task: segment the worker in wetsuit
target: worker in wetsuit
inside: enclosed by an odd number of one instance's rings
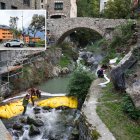
[[[27,106],[29,102],[30,96],[31,95],[27,94],[26,95],[23,99],[22,106],[23,104],[24,109],[22,115],[24,115],[27,109]]]

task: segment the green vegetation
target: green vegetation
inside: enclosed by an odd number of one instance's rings
[[[126,114],[123,110],[123,101],[124,101],[122,97],[124,97],[124,94],[122,93],[117,93],[114,89],[112,83],[111,83],[103,90],[103,94],[102,96],[99,100],[101,104],[100,103],[97,107],[97,112],[100,117],[110,130],[114,135],[117,140],[139,140],[140,138],[139,131],[140,133],[140,126],[139,122],[132,121]],[[131,107],[130,101],[128,105],[127,103],[127,108],[129,104]],[[126,103],[125,104],[126,106]]]
[[[75,43],[76,44],[78,44],[78,46],[83,47],[87,46],[87,45],[91,44],[97,40],[101,39],[102,38],[100,34],[90,29],[80,28],[81,29],[74,31],[76,32],[71,33],[70,36],[71,41]]]
[[[67,42],[64,42],[58,46],[54,46],[57,47],[58,47],[62,49],[62,54],[66,57],[73,60],[77,60],[78,56],[78,54],[73,50],[75,49],[73,49],[71,44]]]
[[[41,40],[39,41],[34,45],[37,47],[44,47],[45,45],[45,40]]]
[[[99,133],[95,128],[93,131],[92,129],[92,134],[91,134],[93,139],[95,140],[99,140],[98,139],[101,135]]]
[[[29,87],[33,86],[40,83],[47,78],[47,65],[44,61],[43,63],[39,64],[39,68],[38,68],[37,64],[38,66],[37,62],[35,65],[35,63],[31,65],[27,65],[23,67],[23,74],[17,77],[13,77],[10,79],[11,83],[11,85],[10,85],[12,90],[24,90]]]
[[[100,1],[98,0],[78,0],[77,4],[78,16],[79,17],[99,17],[99,13]]]
[[[129,97],[131,96],[125,95],[127,96],[123,97],[123,101],[122,106],[124,112],[128,114],[127,115],[132,119],[135,120],[139,120],[140,118],[140,110],[136,109],[134,104],[131,98]]]
[[[106,48],[108,44],[107,40],[103,39],[101,39],[97,41],[92,45],[89,45],[87,46],[87,50],[93,52],[101,51],[102,48],[102,50]]]
[[[106,7],[102,14],[102,16],[106,17],[107,18],[115,19],[124,18],[129,18],[131,13],[131,0],[109,0],[106,5]]]
[[[129,51],[130,47],[129,49],[130,44],[129,43],[129,38],[130,40],[134,32],[131,28],[132,24],[132,22],[128,22],[126,25],[122,25],[117,27],[115,31],[115,34],[111,42],[109,43],[107,44],[109,44],[106,50],[107,52],[107,54],[103,61],[103,63],[108,63],[109,61],[109,59],[114,59],[112,58],[118,57],[118,52],[120,55],[120,57],[123,57],[125,53],[126,54]]]
[[[63,56],[59,59],[61,60],[59,61],[58,65],[62,67],[66,67],[70,64],[70,60],[65,56]]]
[[[75,71],[73,74],[71,80],[70,78],[70,82],[68,88],[69,93],[68,95],[77,97],[77,98],[82,100],[83,101],[84,101],[87,94],[90,86],[93,79],[93,77],[90,73],[85,71],[80,68],[76,70]]]

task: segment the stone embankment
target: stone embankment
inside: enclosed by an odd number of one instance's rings
[[[79,134],[80,132],[79,139],[82,140],[93,140],[95,139],[95,135],[97,135],[99,136],[98,140],[115,140],[115,137],[113,135],[102,121],[99,117],[96,112],[96,107],[98,103],[98,99],[101,95],[102,89],[98,84],[103,82],[103,80],[101,79],[96,79],[92,84],[90,88],[89,92],[85,101],[82,108],[81,115],[82,113],[79,123]]]
[[[0,118],[0,140],[13,140],[10,134],[2,122]]]

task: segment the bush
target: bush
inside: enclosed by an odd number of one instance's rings
[[[93,79],[93,77],[90,73],[83,70],[81,69],[79,69],[77,70],[73,73],[71,80],[70,78],[70,82],[68,88],[69,94],[67,95],[71,96],[74,96],[81,100],[83,103],[88,92],[88,90],[90,86]]]
[[[62,48],[62,53],[68,58],[70,58],[74,60],[77,60],[78,56],[78,54],[74,51],[73,50],[70,44],[70,43],[65,42],[58,46],[58,47]]]
[[[131,96],[125,95],[127,96],[123,97],[123,101],[122,106],[123,111],[128,114],[128,115],[131,119],[136,120],[140,119],[140,110],[136,109],[134,104],[131,98],[129,97]]]
[[[66,67],[70,64],[70,60],[65,56],[62,56],[60,59],[59,63],[57,64],[60,65],[62,67]]]
[[[108,63],[109,61],[109,59],[113,59],[113,58],[117,57],[117,53],[119,53],[123,54],[123,53],[128,51],[125,51],[129,49],[127,49],[128,45],[128,40],[131,39],[132,36],[134,31],[131,29],[132,23],[133,22],[129,22],[125,25],[122,25],[117,27],[114,34],[115,34],[111,42],[110,43],[107,48],[107,54],[102,63]]]

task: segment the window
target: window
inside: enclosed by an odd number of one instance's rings
[[[19,9],[17,7],[13,6],[11,6],[11,9]]]
[[[63,10],[63,3],[61,2],[57,3],[55,3],[54,7],[55,5],[54,9],[57,10]]]
[[[41,5],[42,10],[43,9],[43,5]]]
[[[23,0],[23,4],[24,4],[28,6],[30,6],[30,0]]]
[[[6,9],[6,4],[2,2],[0,4],[0,9]]]
[[[43,3],[43,0],[41,0],[41,3]]]

